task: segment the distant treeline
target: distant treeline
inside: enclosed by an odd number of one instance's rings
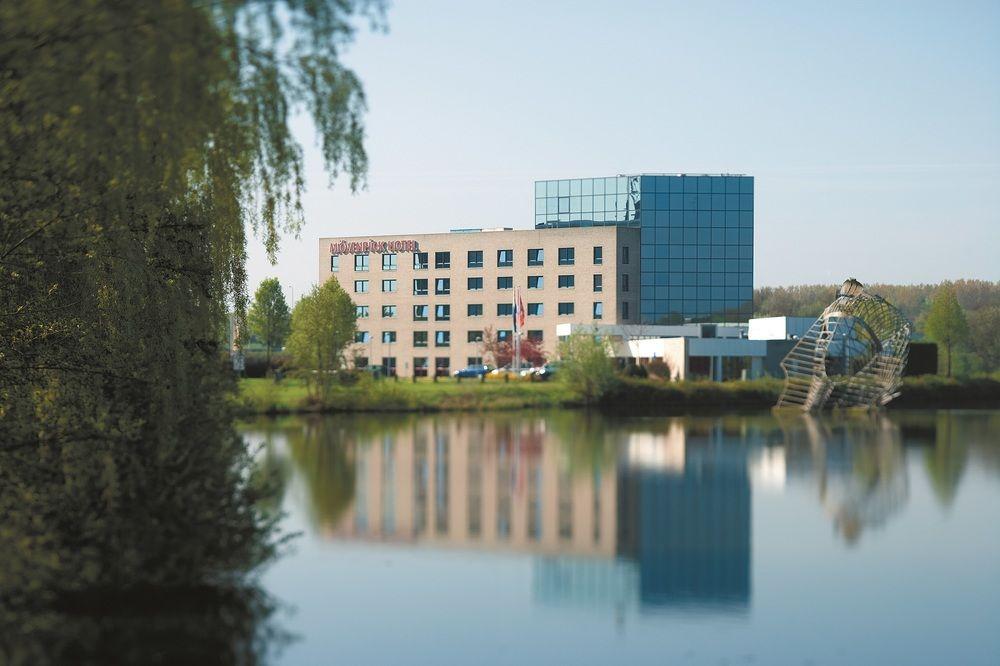
[[[970,338],[965,350],[964,371],[999,371],[996,351],[1000,334],[1000,283],[983,280],[958,280],[949,283],[954,289],[959,303],[965,312],[970,332]],[[816,317],[834,300],[839,285],[800,285],[783,287],[761,287],[754,291],[754,316],[803,316]],[[887,284],[868,284],[868,288],[894,305],[915,325],[915,338],[920,339],[924,337],[923,325],[933,297],[940,284],[897,285]]]

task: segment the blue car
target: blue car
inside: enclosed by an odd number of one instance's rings
[[[490,366],[486,365],[473,365],[453,372],[453,376],[457,378],[465,378],[480,377],[486,374],[490,371]]]

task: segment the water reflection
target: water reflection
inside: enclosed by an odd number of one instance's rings
[[[612,420],[580,413],[411,417],[341,417],[288,422],[285,426],[257,425],[273,441],[268,450],[274,465],[289,464],[304,484],[313,529],[327,539],[522,553],[532,556],[532,593],[537,604],[591,606],[646,612],[674,610],[745,614],[752,600],[753,489],[779,493],[790,486],[806,487],[843,543],[857,545],[867,531],[885,529],[906,505],[911,491],[904,451],[922,448],[928,476],[943,507],[953,502],[970,452],[978,442],[990,444],[999,424],[994,413],[954,415],[944,412],[843,417],[774,419],[771,415]]]

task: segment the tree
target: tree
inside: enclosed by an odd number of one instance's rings
[[[559,345],[561,365],[559,372],[580,396],[586,404],[592,404],[596,402],[612,388],[617,381],[610,343],[607,339],[585,333],[574,333]]]
[[[970,334],[970,346],[980,361],[982,370],[990,373],[1000,369],[1000,305],[990,305],[970,313],[968,319]]]
[[[247,317],[250,332],[263,342],[266,348],[267,364],[270,368],[270,357],[271,349],[279,349],[288,332],[290,324],[290,313],[277,278],[267,278],[262,281],[256,292]]]
[[[932,340],[944,346],[947,360],[947,376],[951,378],[953,354],[954,349],[965,342],[969,334],[969,327],[963,310],[956,297],[954,288],[946,282],[936,291],[931,303],[924,326],[927,336]]]
[[[343,290],[335,279],[330,279],[321,286],[315,287],[297,303],[292,313],[291,328],[287,346],[295,364],[305,377],[310,394],[315,398],[327,399],[337,371],[345,366],[344,351],[353,343],[356,331],[356,309],[348,294]]]
[[[252,457],[234,429],[231,396],[236,386],[225,369],[220,333],[229,306],[242,318],[246,308],[246,229],[256,230],[273,258],[280,234],[300,227],[303,156],[287,122],[299,108],[315,120],[328,172],[348,176],[352,188],[363,182],[367,160],[362,146],[364,99],[359,80],[337,60],[359,13],[379,12],[379,3],[364,0],[254,1],[146,0],[142,2],[11,0],[0,3],[0,332],[0,596],[38,604],[52,593],[162,586],[198,586],[234,581],[272,555],[274,520],[261,511]]]
[[[512,339],[500,340],[492,327],[487,327],[483,332],[483,340],[481,345],[483,358],[491,360],[496,367],[504,367],[512,364],[514,357],[514,345]],[[545,362],[546,358],[542,342],[523,336],[521,340],[521,353],[522,363],[527,363],[534,367],[542,366]]]

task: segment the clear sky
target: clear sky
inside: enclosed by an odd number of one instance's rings
[[[297,299],[317,281],[317,239],[322,236],[425,233],[459,227],[532,226],[534,179],[600,176],[637,172],[728,172],[755,175],[755,286],[837,282],[850,274],[866,282],[916,283],[958,278],[1000,279],[1000,2],[647,2],[399,0],[388,10],[388,33],[361,31],[344,59],[364,81],[369,103],[367,126],[370,167],[367,190],[351,196],[344,181],[329,188],[309,121],[297,118],[295,128],[307,151],[306,224],[299,239],[285,237],[277,266],[268,265],[258,241],[250,243],[250,290],[264,277],[275,275]]]

